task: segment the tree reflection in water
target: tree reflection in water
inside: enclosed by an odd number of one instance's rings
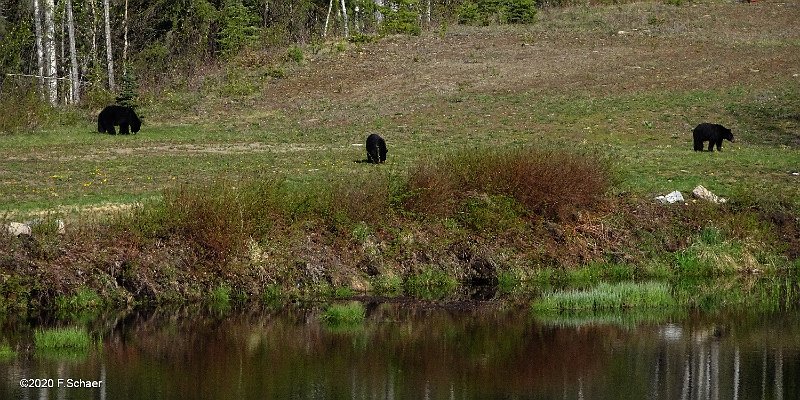
[[[21,356],[0,362],[0,370],[6,378],[0,387],[0,398],[187,398],[232,399],[292,398],[447,399],[454,398],[715,399],[800,399],[800,317],[798,312],[753,316],[729,315],[710,317],[695,315],[664,316],[661,321],[651,318],[634,321],[604,317],[540,319],[523,310],[487,303],[443,307],[426,303],[368,303],[365,323],[338,330],[321,322],[320,308],[289,308],[278,311],[253,310],[221,316],[188,309],[161,309],[135,312],[93,324],[96,335],[103,337],[104,348],[82,360],[63,361]],[[21,389],[18,382],[23,377],[102,379],[107,383],[100,389],[63,390]],[[21,334],[18,344],[26,340]]]

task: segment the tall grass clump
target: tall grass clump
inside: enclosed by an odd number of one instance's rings
[[[372,172],[368,174],[349,177],[345,180],[334,182],[329,190],[330,194],[327,213],[335,222],[344,223],[355,223],[364,222],[368,224],[375,224],[385,222],[392,215],[388,212],[393,208],[392,203],[397,191],[394,187],[396,179],[388,173],[379,171]]]
[[[12,78],[9,78],[4,81],[0,80],[3,84],[0,91],[0,134],[18,132],[30,131],[47,123],[51,116],[55,111],[45,102],[39,94],[35,84],[13,82]]]
[[[88,332],[84,329],[76,327],[64,327],[42,330],[37,330],[34,334],[34,342],[37,354],[44,355],[67,356],[82,356],[88,354],[91,348],[97,346],[92,340]]]
[[[406,191],[408,195],[404,202],[406,208],[414,212],[440,214],[450,214],[469,197],[482,194],[506,196],[513,199],[532,213],[555,219],[562,218],[576,211],[596,206],[611,183],[610,170],[605,164],[587,156],[567,152],[525,149],[498,151],[493,150],[473,151],[452,155],[436,161],[424,162],[410,172]]]
[[[116,222],[116,228],[124,230],[140,240],[163,239],[177,239],[191,245],[203,260],[216,264],[222,264],[239,255],[246,254],[248,239],[262,237],[287,215],[289,197],[280,181],[254,181],[245,183],[219,182],[208,185],[182,185],[164,190],[162,200],[147,202],[131,214],[121,216]]]
[[[214,310],[221,311],[226,311],[230,309],[231,299],[231,288],[226,285],[220,285],[211,291],[209,298],[209,304]]]
[[[628,282],[615,284],[602,283],[592,288],[585,290],[560,290],[544,294],[541,298],[534,301],[532,306],[535,311],[549,312],[558,311],[599,311],[637,309],[669,308],[675,306],[676,302],[670,292],[670,288],[667,284],[655,282],[643,283],[632,283]]]
[[[453,293],[459,283],[454,278],[443,271],[428,267],[423,270],[418,274],[410,276],[405,280],[404,285],[405,290],[408,295],[418,298],[430,300],[443,298]]]
[[[9,359],[16,357],[16,353],[7,343],[4,343],[0,344],[0,360],[4,360]]]
[[[353,301],[346,304],[335,304],[328,307],[324,312],[321,317],[323,321],[330,325],[350,325],[359,324],[364,321],[366,313],[365,308],[362,303]]]

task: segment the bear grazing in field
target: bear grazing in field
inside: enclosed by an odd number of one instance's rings
[[[386,144],[384,139],[378,135],[373,133],[368,136],[366,140],[366,144],[367,158],[369,162],[374,163],[381,163],[385,162],[387,153],[387,149]]]
[[[715,145],[718,151],[722,151],[722,145],[723,139],[734,142],[732,131],[719,124],[701,123],[693,131],[694,151],[703,151],[703,143],[707,141],[709,142],[708,150],[713,152],[713,148]]]
[[[132,108],[116,105],[109,105],[102,110],[98,116],[98,132],[102,133],[106,132],[115,136],[116,132],[114,126],[119,124],[120,128],[120,134],[129,134],[129,126],[134,133],[139,132],[141,125],[141,121]]]

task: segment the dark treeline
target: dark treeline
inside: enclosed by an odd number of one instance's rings
[[[336,38],[357,37],[367,34],[394,33],[417,34],[428,26],[456,19],[459,8],[468,5],[470,14],[482,3],[505,10],[505,4],[527,4],[533,13],[533,0],[395,0],[71,0],[0,0],[0,93],[19,93],[26,88],[39,93],[52,104],[76,103],[98,91],[119,94],[129,76],[147,80],[233,57],[245,48],[260,50],[271,47]]]

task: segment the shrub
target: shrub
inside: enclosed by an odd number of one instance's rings
[[[610,174],[607,166],[585,156],[561,152],[528,150],[514,150],[506,152],[490,151],[464,153],[433,162],[423,163],[410,172],[406,190],[408,194],[403,205],[412,212],[443,214],[451,213],[470,196],[474,197],[481,193],[493,196],[501,195],[515,200],[529,212],[542,215],[549,218],[560,218],[578,210],[594,207],[610,185]]]
[[[381,7],[380,9],[384,17],[383,23],[381,26],[381,32],[384,34],[399,34],[418,35],[421,33],[420,16],[418,9],[418,0],[400,0],[395,2],[393,7]]]
[[[253,42],[258,37],[258,29],[255,25],[256,17],[243,5],[241,0],[227,0],[221,12],[219,22],[221,26],[219,31],[218,38],[222,55],[228,57],[235,55],[239,50]]]
[[[287,53],[287,57],[291,60],[297,63],[301,63],[303,61],[304,57],[303,51],[299,46],[293,45],[288,48]]]
[[[536,14],[536,5],[534,0],[469,0],[461,4],[458,10],[459,23],[466,24],[473,24],[488,25],[493,23],[506,24],[525,24],[534,22]]]

